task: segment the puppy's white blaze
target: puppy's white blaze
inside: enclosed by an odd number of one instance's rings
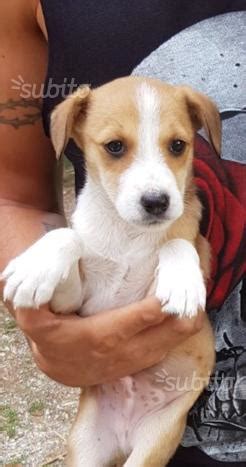
[[[177,186],[175,175],[171,171],[165,161],[164,155],[161,152],[159,146],[160,122],[160,114],[161,98],[156,90],[146,83],[142,83],[137,89],[136,94],[136,103],[139,115],[139,122],[137,148],[134,162],[129,167],[121,176],[119,180],[119,186],[116,204],[117,209],[122,218],[129,222],[140,223],[144,222],[145,213],[140,201],[142,196],[149,192],[166,193],[170,199],[170,205],[167,211],[165,223],[167,227],[170,222],[178,218],[183,213],[183,203],[182,196]]]
[[[150,86],[146,83],[142,83],[137,90],[137,107],[139,112],[140,120],[139,130],[138,134],[139,138],[138,151],[138,155],[141,160],[152,159],[154,154],[159,155],[158,143],[158,139],[160,126],[160,104],[159,97],[156,90]]]

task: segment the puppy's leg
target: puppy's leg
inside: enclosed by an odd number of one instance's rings
[[[106,419],[101,412],[99,403],[96,396],[97,392],[97,387],[88,389],[81,395],[78,414],[69,439],[68,448],[68,456],[66,463],[68,467],[101,467],[112,466],[116,464],[118,457],[117,438],[110,428],[110,421]]]
[[[81,276],[78,262],[72,265],[67,278],[58,285],[55,290],[51,302],[51,309],[55,312],[63,313],[67,313],[79,310],[83,302],[84,295],[85,289],[83,288]]]
[[[204,310],[206,299],[206,290],[202,272],[201,270],[199,257],[197,252],[193,245],[188,241],[183,239],[174,239],[164,244],[161,249],[159,256],[159,260],[157,280],[156,296],[160,299],[164,311],[181,316],[191,317],[196,315],[199,309]]]
[[[187,413],[194,403],[198,396],[197,392],[190,391],[180,396],[163,409],[142,420],[141,424],[137,429],[133,437],[133,443],[134,447],[131,454],[123,467],[165,467],[175,452],[182,438],[186,424]]]
[[[48,233],[15,259],[10,262],[0,277],[6,282],[4,289],[4,300],[11,300],[16,308],[28,307],[37,308],[41,305],[48,303],[52,298],[56,289],[59,294],[64,284],[71,287],[73,282],[74,298],[70,293],[66,300],[66,308],[71,300],[69,311],[76,311],[81,295],[81,282],[79,278],[78,262],[83,255],[83,247],[80,237],[72,229],[66,228],[61,228]],[[61,307],[61,301],[58,296],[54,300],[55,311],[66,311],[65,307]],[[56,288],[61,285],[61,288]]]
[[[213,332],[207,317],[205,317],[203,327],[200,332],[190,337],[169,354],[169,359],[176,366],[175,373],[171,373],[172,365],[169,369],[167,375],[173,375],[166,380],[166,373],[164,373],[163,390],[176,391],[176,397],[167,405],[163,408],[149,416],[142,418],[141,423],[135,430],[132,437],[132,445],[133,449],[131,454],[124,465],[126,467],[165,467],[175,452],[180,442],[184,432],[188,412],[208,383],[214,365],[215,357]],[[184,357],[186,356],[192,359],[189,364],[189,371],[186,373]]]

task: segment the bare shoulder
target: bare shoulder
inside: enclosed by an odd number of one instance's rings
[[[48,40],[48,36],[41,4],[40,0],[2,0],[0,3],[0,36],[5,35],[6,32],[10,33],[9,28],[10,24],[17,25],[19,30],[23,28],[27,31],[29,31],[34,35],[42,33],[46,40]]]
[[[39,1],[37,7],[36,12],[36,16],[37,22],[43,34],[47,41],[48,41],[48,35],[46,26],[43,12],[42,7],[40,2]]]
[[[39,0],[2,0],[0,3],[0,15],[1,35],[6,33],[6,31],[10,32],[12,28],[9,26],[14,25],[12,26],[18,25],[18,29],[25,27],[26,28],[35,30],[35,21],[38,26],[37,19],[37,11],[39,7]]]

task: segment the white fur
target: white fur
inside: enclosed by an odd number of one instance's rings
[[[4,300],[12,300],[15,308],[28,307],[37,308],[53,299],[55,307],[55,311],[74,311],[82,302],[82,288],[78,270],[78,261],[83,255],[83,246],[79,237],[70,229],[62,228],[48,233],[23,253],[11,261],[3,272],[2,277],[6,282],[4,289]]]
[[[88,177],[87,183],[79,198],[77,208],[72,219],[73,227],[83,240],[86,247],[83,257],[83,268],[85,272],[86,284],[85,300],[83,306],[83,315],[91,314],[110,307],[122,306],[144,297],[153,279],[153,274],[158,262],[158,250],[157,246],[161,233],[148,231],[139,227],[128,224],[120,217],[103,189]]]
[[[162,305],[163,311],[174,314],[191,317],[196,316],[198,308],[204,311],[206,299],[206,291],[200,267],[199,257],[194,247],[187,241],[183,239],[174,239],[164,244],[161,249],[159,255],[158,278],[156,294]]]
[[[141,196],[150,193],[164,193],[168,195],[170,199],[170,205],[165,214],[165,219],[162,223],[162,227],[168,228],[172,222],[182,215],[184,207],[182,195],[177,186],[175,177],[165,161],[165,156],[161,154],[158,142],[160,127],[160,97],[155,89],[151,87],[145,82],[138,87],[136,98],[136,104],[138,109],[140,121],[138,135],[138,150],[134,161],[119,179],[119,189],[116,204],[119,213],[127,222],[139,224],[148,223],[148,218],[144,209],[140,203]]]

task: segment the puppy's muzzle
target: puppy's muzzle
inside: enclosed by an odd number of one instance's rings
[[[141,197],[140,202],[145,211],[149,214],[156,217],[163,217],[163,215],[167,210],[169,206],[170,200],[169,196],[165,193],[160,193],[148,192],[150,193],[146,193]]]

